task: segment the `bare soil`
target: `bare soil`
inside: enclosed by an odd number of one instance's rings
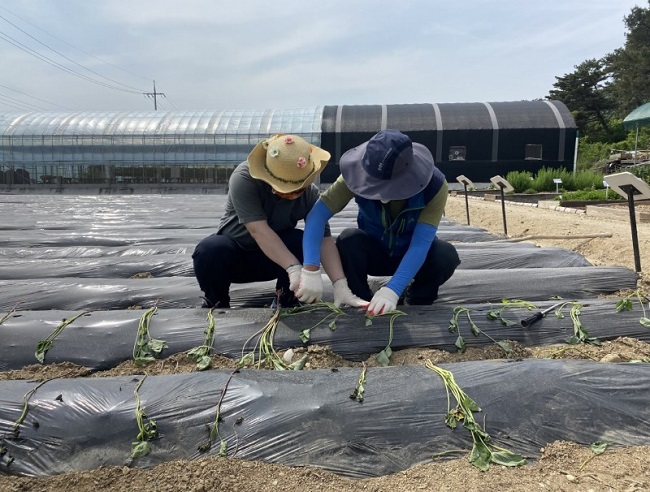
[[[38,479],[0,475],[0,491],[41,491],[46,492],[110,490],[119,492],[136,491],[213,491],[267,490],[288,491],[318,490],[331,491],[410,491],[421,490],[454,491],[502,490],[515,491],[650,491],[650,446],[609,449],[597,456],[589,448],[568,442],[555,442],[543,449],[541,458],[519,468],[493,466],[485,473],[470,465],[467,456],[420,465],[390,476],[353,481],[316,468],[298,468],[259,462],[249,462],[233,458],[208,458],[195,461],[173,461],[149,470],[124,467],[111,467]],[[527,240],[544,247],[559,247],[579,252],[595,265],[617,265],[636,269],[629,221],[596,217],[569,211],[559,211],[507,203],[506,207],[507,237],[505,236],[501,203],[472,198],[469,202],[470,225],[480,227],[511,241]],[[513,343],[513,358],[580,358],[608,363],[650,360],[650,344],[634,339],[620,338],[601,345],[526,347]],[[15,371],[0,373],[0,379],[25,379],[40,380],[57,377],[102,377],[143,373],[143,368],[128,361],[110,370],[92,374],[85,368],[70,364],[34,365]],[[482,349],[470,348],[463,354],[430,349],[411,349],[395,352],[390,362],[395,365],[422,364],[428,358],[434,363],[501,358],[505,355],[497,346]],[[294,360],[305,350],[310,352],[308,369],[340,367],[356,367],[362,364],[346,361],[326,347],[312,346],[305,349],[295,349]],[[144,367],[147,374],[168,374],[196,371],[196,364],[182,353]],[[446,210],[447,217],[461,224],[468,223],[464,197],[450,196]],[[637,224],[641,267],[650,259],[650,224]],[[235,360],[214,356],[213,368],[230,369],[235,367]],[[648,291],[648,278],[642,270],[638,288]],[[377,364],[372,356],[365,364]]]

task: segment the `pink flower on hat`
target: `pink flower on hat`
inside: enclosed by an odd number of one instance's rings
[[[284,142],[287,144],[293,144],[294,142],[293,138],[291,136],[287,136],[284,138]]]
[[[297,167],[300,168],[304,168],[306,165],[306,160],[304,157],[300,157],[297,162]]]

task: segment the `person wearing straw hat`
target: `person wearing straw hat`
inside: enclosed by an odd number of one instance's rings
[[[314,182],[330,159],[329,153],[298,136],[281,134],[272,136],[258,143],[245,161],[237,166],[230,178],[226,207],[217,232],[199,241],[192,256],[195,275],[201,289],[205,295],[203,307],[230,308],[229,288],[232,283],[244,283],[277,279],[275,305],[282,307],[294,307],[304,298],[300,289],[300,277],[302,258],[302,230],[296,228],[298,221],[304,219],[318,199],[319,191]],[[333,282],[345,281],[343,271],[335,242],[330,236],[329,227],[324,225],[324,236],[317,246],[322,257],[325,271]],[[339,292],[335,303],[362,303],[348,290]]]
[[[407,305],[430,305],[437,299],[439,287],[451,277],[460,263],[457,251],[453,245],[436,237],[448,195],[448,186],[444,174],[436,168],[430,151],[423,145],[412,142],[408,136],[396,130],[382,130],[362,144],[344,153],[340,160],[341,176],[325,191],[307,216],[303,242],[304,261],[301,274],[304,296],[309,299],[318,299],[322,294],[322,280],[315,274],[320,264],[319,244],[329,218],[340,211],[354,198],[358,205],[357,228],[346,229],[339,236],[336,242],[350,289],[354,295],[368,302],[366,311],[370,315],[379,315],[395,310],[403,294]],[[388,283],[373,294],[368,283],[368,276],[390,276]]]

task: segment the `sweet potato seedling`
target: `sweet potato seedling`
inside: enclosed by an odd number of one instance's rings
[[[477,403],[464,392],[456,382],[452,372],[436,366],[427,358],[425,366],[440,376],[443,381],[447,395],[447,413],[444,421],[449,428],[455,429],[458,423],[462,422],[463,427],[470,432],[473,444],[469,459],[470,463],[482,471],[488,471],[490,463],[511,467],[525,465],[525,458],[508,450],[489,443],[491,438],[484,428],[481,428],[474,418],[474,412],[480,412],[481,410]],[[456,407],[452,409],[450,393],[456,401]]]
[[[157,305],[149,309],[141,316],[135,341],[133,351],[133,358],[136,364],[143,365],[156,360],[154,355],[159,355],[163,349],[168,348],[168,344],[164,340],[154,339],[150,334],[149,328],[151,319],[157,310]]]
[[[197,363],[197,368],[199,371],[206,370],[212,367],[212,360],[210,356],[214,341],[215,320],[213,312],[214,312],[214,308],[208,311],[207,318],[207,328],[204,330],[205,338],[204,344],[187,351],[187,355],[189,358]]]
[[[145,456],[150,452],[151,448],[150,440],[155,439],[158,435],[157,423],[153,419],[149,419],[145,412],[142,410],[142,406],[138,391],[147,377],[146,374],[139,382],[134,391],[136,402],[135,416],[139,432],[136,437],[136,441],[131,444],[131,456],[133,459]]]
[[[62,321],[53,331],[47,338],[38,342],[36,346],[35,357],[41,364],[44,363],[44,359],[47,352],[52,348],[54,339],[62,332],[64,328],[73,322],[80,317],[89,314],[89,312],[85,311],[70,318],[64,319]]]
[[[502,299],[501,303],[501,307],[490,309],[486,315],[487,319],[500,321],[505,326],[514,326],[519,324],[515,321],[505,318],[504,315],[508,309],[515,308],[525,308],[529,310],[537,309],[537,306],[532,302],[519,299],[507,300],[509,299]]]
[[[362,366],[362,370],[356,386],[352,393],[350,395],[350,399],[353,399],[361,403],[364,401],[365,386],[366,380],[367,367],[364,361]]]
[[[265,326],[246,341],[242,349],[242,354],[238,366],[243,367],[254,366],[259,369],[263,364],[266,368],[278,370],[302,370],[308,358],[307,354],[297,361],[292,363],[287,363],[274,348],[274,339],[280,320],[291,316],[323,310],[330,311],[324,318],[311,327],[303,329],[300,334],[300,338],[304,344],[309,341],[311,331],[326,322],[331,330],[335,330],[338,317],[347,313],[330,303],[324,301],[312,304],[288,309],[277,308]],[[245,353],[246,347],[257,336],[252,352]]]
[[[471,316],[472,309],[460,306],[456,306],[453,310],[448,329],[450,333],[457,333],[457,338],[454,345],[456,346],[460,353],[464,353],[467,347],[465,340],[460,331],[460,316],[465,315],[470,326],[470,329],[473,335],[477,337],[482,334],[485,336],[498,346],[509,356],[513,351],[512,347],[506,342],[498,341],[480,329],[473,320]],[[488,319],[494,319],[489,317],[489,312],[488,315]]]
[[[394,331],[394,323],[397,318],[407,314],[399,310],[394,310],[389,312],[383,313],[378,316],[390,316],[389,325],[389,339],[387,344],[385,348],[380,352],[375,357],[377,361],[380,365],[385,367],[390,364],[390,359],[392,355],[392,343]]]
[[[221,415],[221,408],[230,383],[232,380],[235,374],[239,373],[239,369],[235,369],[230,375],[222,389],[215,413],[215,417],[212,423],[209,427],[209,435],[206,442],[198,446],[199,452],[203,453],[209,451],[215,438],[219,438],[220,446],[219,457],[226,457],[228,454],[228,445],[226,440],[221,436],[219,427],[221,422],[223,419]]]
[[[650,319],[646,316],[645,303],[650,303],[650,301],[645,293],[640,290],[635,290],[619,300],[616,304],[616,312],[629,311],[633,310],[633,302],[635,298],[637,300],[642,309],[642,316],[639,321],[641,325],[647,328],[650,328]]]

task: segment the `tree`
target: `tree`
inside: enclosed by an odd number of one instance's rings
[[[561,101],[572,111],[580,132],[594,140],[604,140],[611,141],[619,136],[617,132],[612,130],[609,120],[616,106],[609,87],[610,75],[603,60],[590,59],[574,67],[575,72],[560,77],[556,77],[556,81],[553,85],[555,89],[549,92],[549,98]]]
[[[650,8],[644,8],[636,6],[624,20],[627,29],[625,46],[616,50],[605,59],[608,70],[612,74],[611,90],[616,103],[619,117],[623,118],[637,107],[650,100]]]

